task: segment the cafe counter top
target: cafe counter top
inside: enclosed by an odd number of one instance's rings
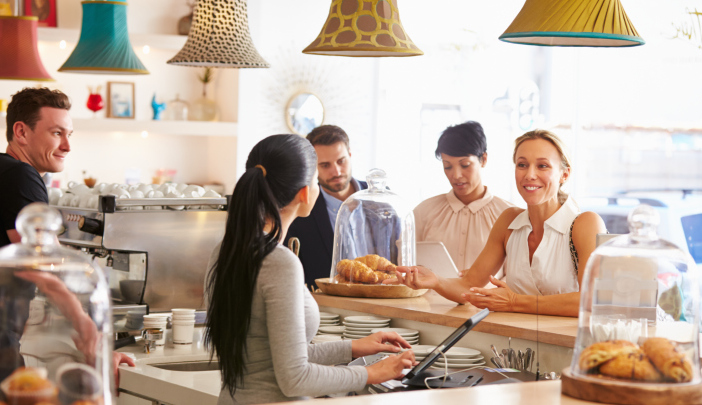
[[[460,305],[446,299],[432,290],[422,296],[414,298],[390,299],[340,297],[318,293],[312,294],[320,307],[353,311],[392,318],[457,328],[469,318],[481,310],[470,304]],[[577,334],[578,318],[514,313],[492,312],[472,330],[488,334],[522,339],[528,341],[537,341],[542,343],[570,348],[574,347]]]

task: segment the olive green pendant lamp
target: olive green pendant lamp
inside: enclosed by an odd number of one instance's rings
[[[145,74],[149,73],[134,52],[129,39],[127,24],[127,1],[82,1],[82,8],[83,15],[79,42],[65,63],[58,70],[62,72],[97,74],[121,74],[126,75]]]
[[[641,38],[626,14],[619,0],[526,0],[525,4],[515,19],[499,39],[506,42],[531,45],[586,47],[626,47],[642,45],[646,42]]]

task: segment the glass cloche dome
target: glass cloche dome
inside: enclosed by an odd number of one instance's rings
[[[0,251],[0,401],[10,404],[113,404],[114,378],[112,363],[112,327],[109,290],[102,271],[85,255],[80,252],[60,246],[57,237],[63,222],[59,212],[42,203],[32,203],[21,211],[16,222],[16,228],[22,237],[22,242],[3,247]]]
[[[658,213],[650,206],[640,205],[628,215],[630,234],[616,237],[596,248],[588,261],[582,282],[578,333],[571,369],[573,376],[591,379],[633,382],[679,384],[700,383],[699,345],[699,284],[697,274],[699,270],[690,255],[671,243],[658,238],[656,231],[659,221]]]
[[[368,189],[356,192],[341,205],[336,219],[331,273],[330,278],[333,283],[378,284],[384,280],[395,276],[394,270],[397,265],[410,266],[416,263],[414,218],[412,207],[398,195],[387,189],[386,184],[387,178],[384,170],[372,169],[367,176]]]

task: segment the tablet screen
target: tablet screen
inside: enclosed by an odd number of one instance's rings
[[[442,352],[445,353],[473,328],[478,323],[488,315],[490,311],[488,309],[484,309],[469,319],[440,344],[403,378],[403,383],[411,379],[429,367],[440,357]]]

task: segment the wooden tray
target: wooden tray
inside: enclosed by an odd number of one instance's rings
[[[329,295],[366,298],[411,298],[420,296],[429,291],[425,289],[415,290],[403,285],[371,285],[361,284],[339,283],[332,283],[329,278],[322,278],[314,280],[318,287],[325,293]]]
[[[633,405],[685,405],[702,404],[702,384],[676,383],[631,383],[610,379],[589,378],[574,375],[569,366],[562,371],[562,392],[569,396],[583,400],[610,404]]]

